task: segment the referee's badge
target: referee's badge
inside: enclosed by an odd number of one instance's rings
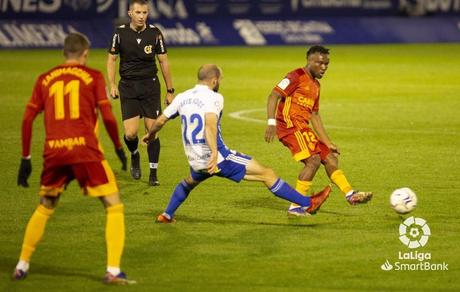
[[[151,54],[152,52],[152,45],[149,45],[144,47],[144,52],[147,54]]]

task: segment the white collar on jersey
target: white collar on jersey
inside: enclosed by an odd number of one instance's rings
[[[201,84],[197,84],[196,83],[195,88],[200,88],[207,89],[213,91],[208,85]]]

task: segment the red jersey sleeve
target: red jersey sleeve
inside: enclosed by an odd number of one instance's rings
[[[107,97],[106,86],[104,78],[102,74],[100,72],[95,76],[96,88],[96,97],[98,106],[101,113],[104,124],[107,131],[116,149],[118,149],[122,147],[121,141],[120,141],[118,133],[118,128],[116,120],[111,109],[111,104]]]
[[[102,101],[108,101],[107,95],[106,86],[105,80],[101,72],[98,72],[93,75],[95,82],[95,87],[96,93],[95,91],[96,99],[98,104]]]
[[[280,81],[274,89],[277,92],[282,96],[284,97],[289,96],[293,93],[298,86],[299,82],[299,76],[294,71],[287,74],[284,79]]]
[[[42,79],[40,76],[36,81],[32,94],[27,105],[27,107],[29,107],[34,110],[38,113],[42,112],[44,108],[44,99],[42,91]]]
[[[44,107],[44,103],[42,95],[41,78],[39,78],[36,82],[31,96],[24,113],[22,124],[22,156],[26,157],[30,155],[31,142],[32,136],[32,128],[33,122],[36,116],[42,111]]]

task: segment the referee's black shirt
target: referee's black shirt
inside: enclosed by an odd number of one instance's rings
[[[113,35],[110,47],[108,51],[111,54],[116,55],[120,55],[120,65],[119,72],[122,79],[135,80],[141,80],[156,77],[158,71],[155,60],[155,54],[164,54],[167,52],[162,34],[158,28],[152,25],[147,24],[146,29],[140,32],[137,32],[130,28],[129,24],[118,26]]]

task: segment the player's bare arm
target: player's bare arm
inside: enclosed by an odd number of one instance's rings
[[[116,67],[117,55],[109,54],[108,53],[107,64],[107,72],[109,84],[110,95],[113,99],[118,98],[119,94],[115,79],[116,77]]]
[[[313,127],[313,128],[322,142],[326,144],[331,150],[333,152],[337,154],[341,154],[337,146],[331,142],[331,141],[325,129],[320,115],[319,112],[312,112],[312,114],[310,120]]]
[[[172,80],[169,67],[169,63],[167,54],[158,54],[157,57],[165,83],[167,91],[165,99],[165,104],[168,105],[171,103],[174,97],[174,89]]]
[[[265,141],[268,143],[272,142],[276,134],[276,122],[275,118],[276,112],[276,107],[278,102],[281,97],[277,92],[273,90],[269,96],[267,102],[267,118],[268,124],[265,133]]]
[[[155,121],[151,127],[148,131],[148,133],[142,138],[142,142],[145,144],[147,144],[152,141],[155,140],[156,134],[156,133],[160,131],[163,126],[165,125],[168,120],[168,118],[163,114],[161,114]]]
[[[205,136],[206,142],[209,147],[211,151],[211,156],[208,163],[208,174],[212,174],[216,171],[218,151],[217,150],[217,115],[214,113],[205,113]]]

